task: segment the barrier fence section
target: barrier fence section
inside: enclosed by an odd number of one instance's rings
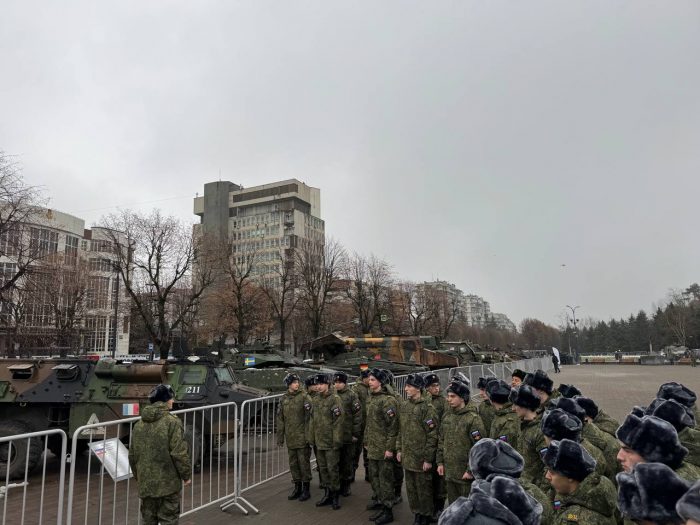
[[[15,523],[36,523],[40,525],[46,523],[62,525],[63,519],[64,486],[66,461],[53,462],[52,450],[59,458],[65,458],[67,446],[67,436],[61,429],[50,430],[0,437],[0,484],[0,504],[2,508],[2,525],[6,524],[9,517]],[[41,474],[40,480],[36,471],[40,470]],[[52,476],[57,479],[47,479],[47,475]]]
[[[138,488],[128,463],[128,449],[131,445],[133,427],[140,417],[124,419],[81,426],[73,434],[70,456],[66,458],[70,465],[66,515],[66,524],[80,523],[92,525],[96,523],[129,524],[141,522]],[[211,505],[229,499],[236,494],[236,478],[238,426],[238,408],[236,402],[231,402],[170,412],[182,420],[190,455],[190,484],[183,487],[181,498],[181,517]],[[91,450],[86,456],[84,450]]]

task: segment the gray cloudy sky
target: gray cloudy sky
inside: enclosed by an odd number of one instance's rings
[[[580,316],[623,316],[663,299],[669,287],[682,287],[699,280],[698,205],[700,185],[700,7],[699,1],[390,1],[38,2],[5,0],[0,19],[0,149],[19,156],[29,183],[45,185],[52,207],[95,221],[114,206],[158,207],[191,221],[192,197],[207,182],[221,178],[250,186],[292,177],[321,188],[326,231],[353,250],[376,253],[391,262],[400,276],[414,280],[446,279],[491,301],[493,310],[507,313],[516,322],[531,315],[556,324],[566,304],[581,305]]]

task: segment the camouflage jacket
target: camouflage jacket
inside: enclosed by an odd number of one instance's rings
[[[445,413],[449,408],[449,406],[445,397],[442,393],[441,393],[436,396],[429,394],[430,402],[433,406],[436,412],[437,421],[439,425],[443,418]]]
[[[594,423],[584,422],[583,425],[582,437],[586,439],[593,445],[601,451],[605,459],[606,465],[606,469],[604,475],[610,479],[615,483],[615,476],[621,469],[617,457],[620,448],[619,443],[616,439],[599,429]]]
[[[344,416],[341,399],[334,391],[329,389],[325,394],[317,394],[313,399],[310,426],[309,424],[311,441],[319,450],[326,450],[337,449],[341,447],[343,443],[343,428]]]
[[[542,414],[546,411],[554,408],[552,405],[552,401],[560,397],[561,397],[561,393],[555,389],[544,404],[541,404],[536,413]]]
[[[304,448],[308,443],[307,428],[310,420],[312,408],[312,403],[311,398],[302,390],[300,389],[295,392],[287,391],[281,399],[278,409],[277,416],[277,444],[281,447],[286,440],[287,448],[294,449]]]
[[[134,425],[129,452],[129,462],[133,473],[138,483],[139,498],[161,497],[180,492],[183,480],[191,479],[191,462],[181,420],[170,413],[166,402],[157,402],[142,408],[142,419]]]
[[[349,444],[353,443],[353,438],[358,439],[361,437],[362,412],[362,406],[356,393],[347,387],[341,391],[336,392],[341,400],[344,414],[343,431],[343,444]]]
[[[579,444],[594,458],[596,462],[595,473],[605,477],[608,470],[607,462],[603,453],[600,449],[594,446],[590,441],[583,437]]]
[[[533,497],[542,505],[543,510],[540,523],[542,525],[551,525],[554,518],[554,511],[552,505],[552,499],[549,492],[546,493],[536,485],[530,482],[525,481],[521,479],[517,479],[525,491],[529,493]]]
[[[438,438],[438,425],[434,407],[420,396],[417,401],[407,400],[400,409],[400,429],[397,452],[401,452],[401,463],[404,469],[415,472],[423,472],[423,462],[434,464]]]
[[[388,392],[384,385],[378,392],[370,392],[367,408],[367,420],[364,437],[364,443],[368,453],[368,460],[383,460],[386,451],[395,452],[396,443],[399,432],[399,406],[395,397]]]
[[[617,440],[616,432],[620,425],[620,423],[616,420],[610,416],[601,409],[593,421],[598,428],[603,431],[611,435]]]
[[[546,446],[544,436],[541,431],[541,414],[538,414],[533,421],[520,421],[520,433],[517,450],[523,456],[525,464],[522,476],[523,480],[536,484],[546,492],[546,488],[549,484],[544,478],[544,464],[541,458],[541,452]]]
[[[683,461],[681,465],[677,468],[673,470],[679,477],[685,480],[693,483],[700,479],[700,467],[697,467],[687,461]]]
[[[463,474],[469,470],[469,455],[471,448],[478,440],[487,435],[483,422],[477,413],[471,408],[470,403],[457,410],[449,408],[443,417],[439,431],[439,440],[436,460],[438,465],[443,464],[445,471],[445,478],[452,481],[462,481]]]
[[[554,511],[554,525],[563,525],[577,523],[584,525],[616,525],[620,515],[617,510],[617,492],[611,481],[594,473],[584,479],[574,493],[565,496],[556,494],[552,503]]]
[[[689,452],[685,459],[685,461],[697,467],[700,467],[700,432],[694,428],[684,428],[678,435],[681,444],[687,448]]]
[[[508,443],[517,448],[520,431],[520,422],[516,413],[512,411],[512,403],[508,402],[500,409],[496,409],[488,438],[499,439]]]
[[[360,380],[353,385],[352,389],[357,395],[359,400],[362,407],[362,414],[361,431],[363,434],[366,425],[366,421],[367,405],[369,397],[369,387]]]
[[[479,403],[477,407],[479,417],[480,417],[484,426],[488,433],[491,427],[496,411],[492,404],[490,400],[486,399]]]

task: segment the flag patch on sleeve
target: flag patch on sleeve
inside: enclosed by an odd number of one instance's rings
[[[471,432],[471,436],[477,441],[481,439],[482,436],[478,430],[475,430]]]
[[[389,408],[386,412],[387,415],[392,418],[395,417],[396,413],[394,409],[393,408]]]
[[[341,410],[339,407],[335,407],[331,410],[334,416],[337,417],[341,415]]]
[[[498,437],[498,439],[504,442],[508,442],[508,440],[507,435],[502,435]]]
[[[435,427],[435,423],[433,419],[432,418],[425,421],[425,422],[429,429],[433,429]]]

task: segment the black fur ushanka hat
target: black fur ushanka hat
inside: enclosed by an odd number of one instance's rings
[[[558,390],[563,397],[568,398],[572,398],[576,396],[581,396],[582,392],[574,385],[560,384]]]
[[[539,390],[543,391],[549,395],[551,395],[553,390],[553,381],[549,377],[545,371],[537,369],[534,373],[528,373],[523,382],[523,383],[532,387]]]
[[[676,505],[676,511],[683,520],[692,520],[700,522],[700,480],[693,484],[683,497],[682,496]]]
[[[558,408],[579,419],[583,423],[586,416],[586,412],[578,403],[575,399],[571,399],[566,397],[561,397],[551,400],[550,406],[554,409],[554,408]]]
[[[494,476],[486,480],[478,480],[473,483],[470,496],[478,494],[482,494],[494,498],[514,514],[515,514],[523,525],[539,525],[543,509],[541,504],[533,497],[525,491],[519,482],[509,477],[501,476]]]
[[[592,418],[590,419],[595,419],[599,413],[599,409],[596,403],[590,398],[582,396],[576,396],[575,399],[578,405],[582,407],[586,413],[586,416]]]
[[[467,385],[460,381],[452,381],[445,391],[451,392],[465,400],[465,402],[469,402],[470,398],[470,391]]]
[[[657,398],[668,399],[674,399],[685,406],[691,408],[695,403],[697,399],[695,392],[694,392],[683,385],[675,382],[669,382],[661,385],[657,393]]]
[[[520,387],[512,389],[509,399],[513,404],[530,410],[535,411],[540,407],[541,401],[539,397],[530,386],[523,384]]]
[[[662,463],[674,469],[679,467],[688,453],[687,449],[681,445],[676,430],[670,423],[655,416],[645,416],[640,418],[630,413],[616,432],[618,440],[641,456],[647,462],[657,462]]]
[[[506,404],[509,400],[511,389],[509,384],[502,380],[495,380],[490,382],[487,384],[486,391],[487,397],[493,402],[500,404]]]
[[[545,413],[542,419],[541,426],[542,433],[547,437],[554,440],[560,440],[567,439],[577,442],[581,441],[582,423],[580,419],[568,413],[561,409],[553,409]]]
[[[681,404],[674,399],[664,399],[658,398],[649,405],[646,411],[646,415],[653,415],[671,423],[678,433],[689,427],[694,428],[696,423],[692,410]]]
[[[469,458],[469,466],[470,470],[476,478],[484,479],[493,474],[509,476],[515,478],[520,476],[524,467],[524,459],[511,445],[503,441],[486,438],[482,438],[473,445],[470,451]]]
[[[551,442],[543,456],[543,460],[546,466],[553,471],[562,475],[580,482],[582,481],[596,469],[596,461],[579,443],[566,439],[559,441],[556,440]]]

